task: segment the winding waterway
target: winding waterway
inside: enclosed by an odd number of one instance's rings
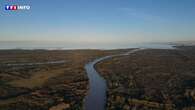
[[[107,87],[106,86],[106,82],[104,78],[100,76],[100,75],[95,68],[95,64],[97,64],[97,63],[106,59],[107,59],[118,56],[123,56],[131,54],[137,51],[143,50],[141,49],[135,49],[133,50],[132,50],[128,52],[123,54],[113,55],[102,57],[86,64],[85,67],[89,80],[89,90],[87,96],[86,95],[85,100],[84,109],[87,110],[105,110],[106,100],[106,91]]]

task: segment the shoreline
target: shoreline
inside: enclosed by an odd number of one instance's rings
[[[111,56],[115,56],[129,51],[133,49],[100,50],[84,50],[57,50],[51,51],[39,50],[27,51],[23,50],[3,51],[0,50],[1,63],[8,64],[12,64],[28,62],[37,62],[62,61],[66,61],[59,64],[48,64],[28,66],[12,66],[4,68],[0,68],[0,76],[2,79],[0,82],[0,92],[2,97],[16,96],[24,92],[28,92],[27,89],[35,91],[28,94],[6,99],[6,100],[0,98],[0,102],[5,102],[0,104],[0,108],[6,108],[14,106],[23,110],[22,105],[27,105],[25,107],[35,108],[36,107],[44,109],[60,107],[65,107],[77,109],[83,109],[85,101],[85,97],[88,93],[89,87],[89,80],[87,77],[86,71],[84,69],[85,64],[99,58],[110,55]],[[193,63],[194,60],[188,60],[195,55],[194,48],[189,46],[187,47],[178,47],[178,48],[169,50],[165,49],[149,49],[138,52],[122,57],[115,57],[96,63],[94,67],[97,71],[106,80],[108,87],[111,83],[110,84],[109,78],[113,79],[113,83],[119,86],[119,88],[114,88],[122,94],[133,93],[134,89],[130,92],[126,92],[123,90],[123,86],[120,87],[119,85],[123,84],[123,81],[130,81],[130,79],[120,79],[124,77],[122,77],[120,74],[125,74],[124,76],[128,76],[130,75],[125,73],[131,69],[125,65],[132,65],[132,67],[137,67],[136,61],[139,65],[140,60],[143,64],[145,63],[149,63],[160,60],[163,58],[167,58],[170,62],[166,65],[170,65],[171,62],[184,61],[186,60],[190,63],[195,66]],[[145,104],[147,100],[140,98],[133,97],[131,102],[141,104],[147,106]],[[183,72],[187,72],[187,70],[193,70],[193,67],[189,66],[185,66],[186,64],[179,68],[180,69],[191,68],[186,70]],[[119,102],[124,99],[119,93],[116,98],[111,100],[115,101],[117,99]],[[150,69],[149,64],[148,67],[140,70],[135,68],[131,72],[137,72],[142,71],[145,69]],[[142,79],[136,78],[136,82],[141,82],[136,87],[141,84]],[[116,76],[109,76],[103,73],[112,73]],[[149,100],[150,104],[158,104],[153,100]],[[109,96],[115,93],[114,91],[112,92],[106,91]],[[113,104],[108,100],[106,107]],[[113,78],[117,80],[122,83],[114,83]],[[156,63],[157,66],[153,65],[153,67],[158,68],[158,65],[164,65]],[[124,105],[117,102],[119,106],[128,107]],[[107,65],[100,68],[98,67],[103,64]],[[45,101],[45,103],[39,104],[40,101]],[[111,71],[106,67],[111,67],[112,71]],[[189,78],[185,76],[181,76],[188,79],[185,80],[189,80]],[[137,88],[138,92],[143,89]],[[134,63],[133,65],[130,60],[130,58]],[[193,92],[190,88],[189,93]],[[125,95],[129,97],[134,95]],[[158,59],[155,60],[156,57],[160,57]],[[117,71],[118,75],[113,71]],[[141,60],[141,59],[146,57],[146,59]],[[74,102],[75,99],[78,103]],[[164,60],[160,61],[164,63]],[[185,75],[191,75],[190,73]],[[22,100],[19,102],[16,100]],[[134,84],[134,81],[131,83]],[[153,83],[148,85],[152,85]],[[126,87],[128,91],[128,87]],[[148,59],[153,58],[150,60]]]
[[[108,92],[107,109],[113,109],[115,108],[127,110],[131,108],[132,109],[146,109],[148,107],[154,109],[162,110],[163,106],[156,106],[160,103],[166,105],[165,108],[169,109],[173,108],[177,109],[180,107],[176,102],[160,102],[163,100],[156,100],[163,94],[164,99],[167,94],[163,92],[163,93],[156,96],[157,93],[152,94],[152,89],[150,89],[150,86],[154,88],[154,90],[158,92],[158,90],[163,90],[160,85],[166,84],[165,82],[161,83],[160,81],[163,81],[170,78],[162,78],[165,77],[176,77],[172,79],[174,81],[178,78],[182,77],[180,86],[184,79],[191,81],[195,80],[195,76],[189,73],[185,74],[179,73],[177,77],[170,74],[168,70],[177,72],[175,74],[180,71],[188,72],[190,70],[195,71],[192,65],[195,65],[194,59],[195,59],[195,47],[181,47],[183,48],[169,49],[148,49],[141,51],[129,56],[123,57],[118,57],[114,58],[101,62],[97,65],[97,69],[100,74],[106,79],[108,87],[107,94]],[[193,102],[185,102],[185,100],[177,99],[179,101],[183,101],[180,105],[184,104],[182,108],[186,108],[193,107]],[[189,61],[189,65],[185,62],[183,66],[180,67],[178,64],[176,70],[172,67],[169,67],[169,65],[176,63],[181,63],[186,60]],[[185,86],[180,89],[176,89],[179,91],[185,91],[188,86],[192,88],[188,90],[193,94],[193,86],[190,86],[191,83]],[[174,93],[173,96],[180,96],[184,97],[182,93],[178,94]],[[189,103],[189,106],[185,106],[185,103]],[[143,98],[145,96],[152,99]],[[176,84],[173,82],[169,82],[172,84]],[[188,74],[191,76],[188,78]],[[163,67],[165,69],[160,69]],[[158,73],[159,74],[155,74],[155,72]],[[167,74],[164,76],[165,72]],[[180,87],[177,83],[176,85]],[[169,95],[166,97],[170,97]],[[175,91],[174,90],[169,91]],[[192,97],[194,96],[189,96]]]

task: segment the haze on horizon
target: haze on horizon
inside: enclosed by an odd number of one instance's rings
[[[130,43],[149,42],[164,42],[187,41],[195,41],[195,0],[57,0],[53,1],[43,0],[42,1],[38,0],[15,0],[11,1],[5,0],[1,0],[0,3],[1,8],[0,13],[1,13],[0,20],[0,42],[22,41],[35,42],[49,42],[55,43],[62,42],[74,45],[87,45],[88,47],[96,45],[103,45],[114,46],[116,47],[124,44],[127,45]],[[6,4],[29,5],[32,7],[29,11],[7,11],[3,9]]]

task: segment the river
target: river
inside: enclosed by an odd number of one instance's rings
[[[106,59],[107,59],[118,56],[123,56],[131,54],[137,51],[144,50],[142,49],[135,49],[133,50],[132,50],[128,52],[123,54],[113,55],[102,57],[86,64],[85,67],[89,80],[89,90],[87,96],[85,98],[84,109],[87,110],[105,110],[106,100],[106,91],[107,87],[106,86],[106,82],[104,78],[100,76],[100,75],[95,68],[95,64],[97,64],[97,63]]]

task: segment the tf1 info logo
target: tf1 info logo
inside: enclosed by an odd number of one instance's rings
[[[20,10],[30,10],[30,6],[28,5],[5,5],[5,10],[13,10],[11,11]]]

